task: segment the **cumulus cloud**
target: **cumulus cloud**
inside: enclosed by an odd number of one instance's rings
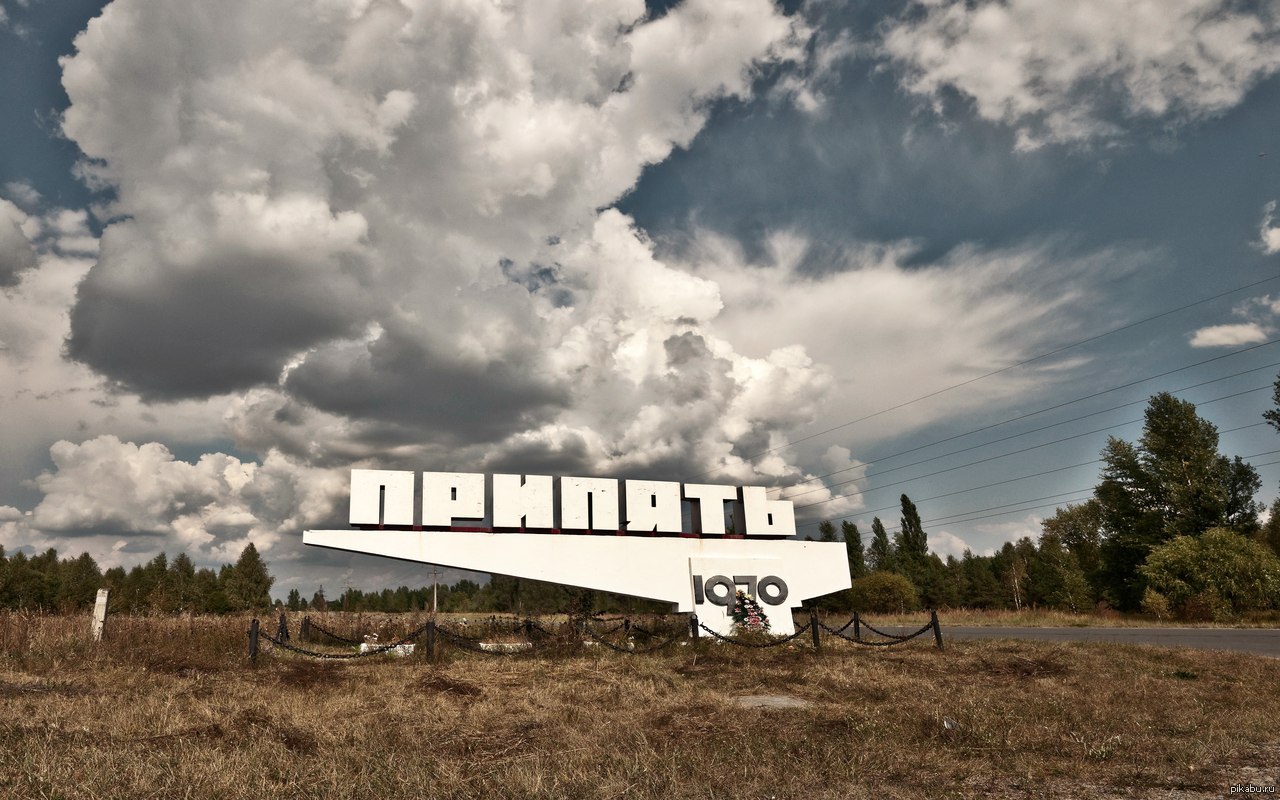
[[[1268,295],[1247,300],[1235,307],[1232,312],[1234,316],[1248,320],[1244,322],[1207,326],[1194,331],[1190,340],[1191,346],[1199,348],[1236,346],[1264,342],[1274,337],[1278,329],[1277,320],[1280,315],[1280,298],[1273,299]]]
[[[40,475],[35,482],[44,496],[33,511],[28,524],[43,533],[125,540],[148,535],[159,538],[153,549],[186,552],[196,560],[232,561],[249,541],[270,555],[282,537],[330,516],[345,481],[328,471],[306,467],[273,452],[260,465],[223,454],[206,454],[193,464],[177,460],[167,448],[154,442],[139,445],[106,435],[77,444],[60,440],[49,451],[55,468]]]
[[[1190,342],[1191,346],[1199,348],[1234,346],[1263,342],[1267,340],[1269,336],[1268,332],[1260,325],[1256,323],[1240,323],[1205,327],[1195,331]]]
[[[4,194],[28,211],[33,211],[40,205],[42,198],[40,194],[30,183],[23,181],[11,181],[4,184]]]
[[[18,282],[20,273],[35,266],[36,262],[36,254],[30,242],[21,229],[28,216],[14,204],[4,199],[0,199],[0,287],[13,286]]]
[[[1173,126],[1218,115],[1238,104],[1251,86],[1280,70],[1280,17],[1265,4],[1244,6],[1225,0],[1169,0],[1157,3],[1115,3],[1108,0],[1056,3],[1027,0],[969,3],[940,0],[914,0],[908,13],[884,28],[880,53],[900,73],[903,89],[930,100],[940,111],[948,91],[966,97],[981,118],[1014,127],[1020,149],[1032,149],[1047,143],[1081,143],[1116,139],[1129,121],[1154,120]]]
[[[910,242],[852,247],[833,254],[794,232],[775,232],[760,260],[750,260],[736,242],[702,230],[686,267],[718,283],[727,308],[710,326],[746,353],[766,352],[777,341],[795,342],[842,379],[832,392],[828,418],[852,420],[974,378],[1067,342],[1091,324],[1082,308],[1101,309],[1108,300],[1088,292],[1096,274],[1132,271],[1148,261],[1143,253],[1109,250],[1082,256],[1065,256],[1049,243],[1017,246],[997,251],[963,246],[927,267],[908,266],[918,247]],[[849,427],[841,435],[857,454],[868,444],[926,424],[942,412],[959,414],[1048,386],[1066,377],[1055,362],[1040,362],[1027,368],[1005,372],[931,401],[912,404],[870,424]]]
[[[497,446],[482,452],[487,464],[570,459],[590,468],[642,466],[690,456],[704,432],[672,406],[672,387],[720,378],[724,390],[708,392],[699,415],[704,422],[735,403],[741,410],[707,441],[713,458],[805,417],[822,394],[823,373],[803,353],[784,349],[774,358],[742,359],[728,342],[705,337],[702,327],[721,310],[715,285],[662,265],[628,218],[606,208],[634,185],[642,169],[692,141],[715,98],[748,95],[758,65],[798,58],[804,29],[763,0],[688,2],[650,20],[641,2],[540,7],[316,5],[281,14],[246,1],[219,13],[242,24],[209,27],[171,3],[117,0],[77,40],[77,54],[64,62],[64,84],[72,101],[63,128],[95,162],[85,169],[118,191],[98,262],[83,281],[72,314],[69,354],[153,401],[252,390],[234,409],[230,425],[261,443],[269,421],[251,415],[273,406],[285,421],[344,428],[332,451],[357,452],[361,441]],[[815,398],[772,416],[759,399],[783,381]],[[648,441],[641,419],[664,429]],[[122,79],[141,70],[155,77],[144,83]]]
[[[70,100],[62,129],[88,156],[79,171],[91,184],[113,190],[100,241],[83,213],[7,208],[22,242],[0,229],[0,252],[32,252],[0,310],[0,373],[15,390],[0,436],[54,463],[37,469],[31,514],[0,521],[4,543],[68,543],[117,564],[126,553],[186,550],[207,563],[231,559],[251,540],[276,560],[299,558],[296,531],[333,517],[348,466],[690,477],[774,485],[786,497],[808,489],[835,516],[862,507],[856,492],[841,499],[818,474],[858,474],[865,439],[894,432],[888,424],[838,447],[782,447],[825,409],[846,420],[929,387],[957,382],[1026,356],[1061,308],[1083,299],[1077,279],[1098,261],[1124,265],[1114,252],[1064,263],[1050,247],[958,250],[933,269],[910,265],[914,245],[867,246],[820,258],[804,237],[777,231],[764,262],[749,260],[735,244],[701,231],[687,253],[669,254],[614,205],[651,165],[692,142],[718,100],[749,97],[762,70],[824,54],[835,60],[847,42],[805,51],[806,28],[764,0],[690,0],[651,20],[641,2],[398,4],[320,0],[279,8],[233,0],[212,11],[194,0],[116,0],[78,37],[62,78]],[[991,380],[949,407],[960,411],[1048,381],[1032,372]],[[931,419],[924,409],[895,417],[898,431]],[[177,459],[181,442],[217,452]],[[810,78],[830,71],[818,58]]]
[[[0,293],[0,407],[0,435],[5,456],[0,462],[0,502],[28,501],[33,491],[22,486],[47,463],[49,444],[62,438],[89,438],[108,432],[131,437],[163,437],[174,445],[224,438],[222,418],[223,409],[217,400],[167,404],[143,404],[135,396],[119,391],[83,365],[63,359],[62,350],[69,331],[68,316],[78,285],[92,266],[96,243],[83,212],[54,208],[30,216],[0,200],[0,212],[17,221],[17,233],[9,240],[23,256],[23,268],[14,276],[16,281]]]
[[[959,558],[963,557],[965,551],[971,549],[969,544],[962,538],[953,533],[945,531],[927,533],[927,540],[929,551],[938,555],[943,558],[952,557]]]
[[[815,413],[830,377],[798,347],[747,358],[705,327],[722,309],[716,284],[662,263],[629,218],[607,207],[633,186],[643,168],[689,142],[705,122],[712,99],[749,95],[757,68],[801,57],[805,29],[764,0],[691,0],[652,20],[639,2],[516,7],[313,3],[282,14],[245,1],[225,8],[213,32],[181,4],[117,0],[77,40],[77,53],[63,63],[70,101],[63,128],[95,162],[84,168],[118,192],[97,262],[83,281],[71,313],[70,355],[152,401],[235,393],[227,422],[242,444],[339,462],[399,442],[400,453],[498,465],[558,463],[596,471],[719,465],[751,475],[741,456]],[[769,476],[793,468],[772,463],[758,465]],[[125,80],[143,70],[151,81]]]
[[[1280,225],[1275,224],[1276,220],[1275,214],[1277,205],[1275,201],[1270,201],[1264,208],[1264,215],[1260,226],[1259,237],[1259,245],[1266,254],[1274,254],[1280,251]]]
[[[85,281],[72,317],[71,355],[151,398],[194,397],[276,383],[287,365],[304,355],[316,366],[293,377],[300,389],[309,373],[364,381],[353,352],[373,324],[385,332],[372,361],[385,364],[388,380],[406,360],[426,359],[426,372],[456,373],[439,391],[486,391],[509,397],[495,412],[528,395],[540,366],[530,352],[513,352],[512,333],[536,328],[542,310],[504,276],[500,264],[553,258],[544,242],[590,230],[593,214],[629,190],[644,167],[690,141],[705,121],[708,100],[749,92],[753,64],[788,57],[794,25],[763,0],[687,3],[647,23],[642,2],[522,7],[311,3],[280,12],[248,1],[225,7],[213,27],[181,3],[117,0],[77,38],[77,54],[64,62],[64,84],[71,99],[63,129],[95,162],[96,179],[117,189],[116,221],[103,235],[101,259]],[[399,396],[422,386],[409,376]],[[501,364],[526,364],[503,375]],[[534,407],[546,398],[533,386]]]
[[[793,480],[806,474],[788,458],[747,459],[820,408],[831,376],[800,347],[785,344],[749,357],[707,327],[724,309],[716,283],[658,258],[646,234],[610,205],[632,188],[643,169],[693,141],[717,99],[749,96],[759,69],[801,57],[806,29],[764,0],[691,0],[652,20],[641,2],[505,6],[311,2],[282,11],[243,1],[222,7],[214,24],[198,3],[116,0],[91,22],[62,66],[69,98],[62,129],[87,155],[78,172],[93,186],[113,190],[100,240],[92,236],[85,216],[56,210],[35,217],[9,205],[26,261],[15,304],[48,314],[5,330],[10,371],[37,374],[23,389],[64,431],[32,490],[41,496],[30,515],[4,522],[5,541],[85,547],[112,564],[125,553],[180,549],[208,562],[232,557],[250,539],[278,559],[298,550],[296,541],[273,552],[278,534],[298,531],[331,511],[332,491],[352,464],[631,473],[716,469],[756,481]],[[260,460],[215,452],[185,462],[159,441],[225,438]]]

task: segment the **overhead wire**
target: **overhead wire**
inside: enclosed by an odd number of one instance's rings
[[[1045,410],[1054,410],[1061,405],[1016,417],[908,449],[882,456],[869,457],[862,463],[800,481],[787,488],[817,481],[853,470],[865,468],[870,463],[882,462],[990,429],[1040,413]],[[1141,398],[1104,409],[973,445],[917,462],[912,465],[965,452],[1018,438],[1114,411],[1133,405],[1148,402],[1149,398]],[[1280,367],[1280,361],[1170,390],[1171,395],[1267,369]],[[1270,385],[1200,402],[1196,405],[1205,405],[1271,387]],[[910,465],[891,468],[900,469]],[[1197,362],[1196,367],[1205,362]],[[1095,394],[1083,399],[1091,399]],[[880,475],[892,470],[885,470]]]
[[[919,499],[914,502],[918,505],[922,503],[1001,485],[1004,485],[1026,479],[1051,474],[1102,462],[1105,459],[1099,458],[1091,461],[1030,474],[947,493]],[[1006,504],[963,512],[938,519],[947,519],[951,517],[958,517],[973,513],[1001,508],[1042,499],[1046,499],[1060,495],[1049,495],[1044,497],[1028,499]],[[869,510],[861,510],[857,513],[862,516],[893,510],[901,507],[900,503]],[[1269,424],[1265,422],[1259,422],[1224,430],[1219,433],[1230,433]],[[854,495],[842,495],[819,502],[795,507],[798,510],[824,504],[835,500],[853,496]],[[1252,458],[1280,453],[1280,450],[1271,450],[1240,457],[1243,459]],[[817,520],[798,526],[806,528],[820,525],[824,522],[830,522],[830,520]],[[925,475],[892,484],[887,484],[877,488],[881,489],[929,476]],[[1081,489],[1059,494],[1074,494],[1085,490]],[[850,519],[850,517],[842,517],[835,522],[842,522]],[[958,520],[950,524],[956,524],[972,520]],[[897,530],[901,526],[896,526],[891,530]],[[921,521],[925,524],[931,521]],[[1019,510],[1033,510],[1029,508]],[[1005,513],[1017,513],[1015,511]]]
[[[865,494],[866,492],[879,490],[926,478],[980,464],[1023,453],[1043,447],[1061,443],[1066,441],[1101,432],[1115,428],[1143,421],[1138,419],[1072,436],[1046,443],[974,461],[906,479],[901,480],[853,493],[837,495],[823,500],[794,507],[797,511],[802,509],[809,508],[847,498]],[[1219,433],[1230,433],[1255,427],[1266,425],[1266,422],[1259,422],[1224,430]],[[1024,477],[1033,477],[1043,473],[1038,474]],[[926,463],[922,461],[916,463]],[[988,488],[983,486],[978,488]]]
[[[942,388],[840,424],[759,452],[743,460],[750,462],[758,458],[818,437],[946,393],[1034,362],[1042,360],[1074,348],[1147,323],[1278,279],[1280,274],[1277,274],[1137,320],[1108,330],[983,374]],[[699,477],[718,471],[718,467],[694,475]],[[1273,340],[1258,346],[1264,346],[1280,340]]]

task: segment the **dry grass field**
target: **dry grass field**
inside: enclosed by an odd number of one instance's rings
[[[997,642],[954,643],[941,653],[925,638],[898,648],[868,648],[830,640],[818,654],[804,644],[757,651],[704,642],[638,656],[575,646],[505,657],[445,649],[435,664],[423,656],[318,662],[268,648],[252,669],[245,658],[246,618],[114,619],[103,644],[88,642],[86,619],[0,614],[0,796],[28,798],[737,798],[1100,797],[1191,798],[1228,796],[1232,784],[1276,785],[1280,776],[1280,660],[1190,650]],[[740,697],[786,695],[803,702],[798,708],[743,708]],[[358,628],[335,614],[324,621],[333,630]],[[412,619],[385,624],[407,630]]]

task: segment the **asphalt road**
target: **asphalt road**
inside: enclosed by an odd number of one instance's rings
[[[1245,652],[1280,658],[1280,629],[1179,628],[1175,627],[1148,628],[1050,627],[950,627],[942,625],[944,641],[1001,638],[1046,641],[1077,641],[1151,645]],[[911,632],[907,629],[886,628],[892,632]]]

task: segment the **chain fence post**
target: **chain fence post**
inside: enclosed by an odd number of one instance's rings
[[[251,620],[248,636],[249,659],[252,666],[256,666],[259,647],[259,621],[256,617]]]
[[[435,663],[437,655],[437,637],[436,622],[434,619],[428,622],[426,633],[426,642],[428,658],[431,663]]]
[[[809,613],[809,622],[811,630],[812,643],[815,651],[820,650],[821,646],[820,641],[820,633],[817,610],[815,606],[810,606]]]
[[[853,619],[854,633],[854,641],[861,641],[861,626],[860,613],[855,610]]]
[[[290,640],[290,633],[289,631],[286,613],[282,611],[280,614],[278,625],[277,639],[286,642]]]
[[[941,652],[944,648],[943,638],[938,618],[936,609],[931,611],[931,625],[934,631],[936,646]]]
[[[691,613],[689,619],[691,639],[697,642],[700,636],[699,623],[696,613]]]

